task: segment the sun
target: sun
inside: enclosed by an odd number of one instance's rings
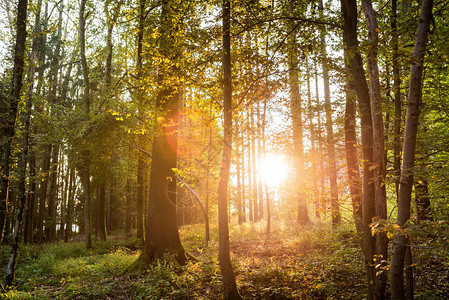
[[[289,170],[288,166],[283,155],[274,153],[269,153],[261,160],[259,168],[260,175],[262,179],[268,186],[273,187],[278,187],[286,178],[288,174]]]

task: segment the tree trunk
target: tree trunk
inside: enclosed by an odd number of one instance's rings
[[[319,200],[318,202],[319,197],[315,197],[318,195],[318,186],[317,179],[318,167],[316,153],[317,148],[316,147],[316,130],[313,123],[313,114],[314,116],[312,101],[312,93],[311,89],[310,76],[312,71],[309,64],[308,58],[306,55],[306,71],[308,102],[308,111],[307,116],[309,124],[310,140],[311,147],[310,152],[311,168],[309,173],[311,184],[311,194],[315,196],[314,205],[315,203],[315,214],[319,219]]]
[[[393,142],[394,162],[393,166],[396,189],[396,195],[398,199],[399,193],[400,165],[401,163],[401,129],[402,111],[401,94],[400,87],[401,83],[400,76],[400,58],[398,54],[398,43],[397,20],[397,0],[392,0],[392,11],[391,24],[392,34],[391,43],[392,53],[393,81],[394,103],[394,119]]]
[[[43,166],[41,170],[42,178],[40,185],[39,213],[38,219],[37,232],[37,241],[41,243],[45,240],[44,233],[44,223],[46,211],[46,202],[48,186],[49,172],[50,168],[51,156],[51,151],[52,145],[46,145],[45,155],[43,161]]]
[[[56,220],[57,198],[58,194],[57,187],[57,179],[59,175],[58,173],[59,155],[59,145],[54,145],[52,149],[52,157],[50,177],[50,189],[49,193],[47,214],[45,224],[45,230],[46,240],[53,242],[56,240]]]
[[[73,225],[72,218],[73,206],[74,201],[73,200],[75,192],[76,185],[74,184],[75,180],[75,173],[73,168],[70,168],[69,178],[68,195],[67,208],[66,221],[66,225],[64,239],[65,242],[68,242],[70,238],[72,231],[72,223]]]
[[[98,221],[97,233],[102,241],[106,241],[107,234],[106,229],[106,192],[105,185],[104,183],[100,183],[99,192],[99,196],[97,200],[98,202],[99,200],[98,207],[98,218],[97,223]]]
[[[321,213],[325,213],[324,200],[325,181],[324,172],[324,158],[323,156],[324,150],[322,138],[322,133],[321,118],[320,109],[317,109],[317,126],[316,137],[318,141],[318,147],[319,153],[315,159],[319,159],[319,174],[320,184],[316,209],[316,215],[319,220],[321,216]],[[314,67],[315,71],[315,84],[317,108],[320,107],[319,90],[318,74],[317,69],[316,63]]]
[[[361,55],[358,51],[357,26],[357,6],[355,1],[351,0],[341,0],[341,8],[343,13],[344,21],[343,39],[346,46],[349,63],[351,69],[351,73],[358,100],[361,122],[362,155],[363,167],[363,200],[362,204],[363,210],[364,253],[367,272],[368,292],[369,299],[373,298],[373,286],[375,275],[373,260],[375,252],[375,240],[371,233],[370,226],[372,219],[375,215],[375,194],[373,181],[374,173],[371,167],[373,159],[373,136],[371,108],[368,85],[367,84]]]
[[[253,203],[254,221],[256,222],[260,220],[258,200],[258,185],[257,172],[256,149],[256,138],[255,134],[256,130],[254,120],[254,107],[252,102],[250,108],[250,127],[251,155],[252,187],[252,193]]]
[[[2,176],[0,200],[2,202],[1,209],[6,208],[1,211],[0,222],[0,246],[4,227],[8,197],[10,161],[12,139],[14,135],[15,123],[22,86],[22,80],[24,61],[26,36],[27,34],[26,30],[27,8],[28,5],[27,0],[19,0],[17,8],[17,20],[16,43],[14,53],[14,60],[13,79],[10,103],[9,119],[6,127],[4,133],[6,133],[5,141],[2,145],[2,170],[7,170],[7,173]],[[8,287],[13,285],[15,280],[15,271],[16,261],[20,239],[23,213],[25,208],[26,196],[26,176],[29,134],[30,123],[32,103],[30,98],[28,98],[27,105],[27,112],[25,128],[23,136],[23,150],[21,158],[21,168],[19,172],[18,197],[17,213],[14,224],[12,246],[6,269],[6,276],[5,285]]]
[[[353,93],[353,81],[351,75],[347,73],[346,80],[346,88],[345,92],[346,96],[345,123],[345,141],[346,159],[349,187],[352,201],[353,215],[358,235],[361,237],[363,236],[363,221],[362,198],[362,189],[360,177],[357,148],[356,121],[356,101],[355,96]],[[350,71],[350,67],[346,58],[345,60],[345,66],[348,72]],[[349,54],[345,53],[345,57],[347,58]]]
[[[228,217],[227,209],[228,203],[228,185],[231,165],[232,145],[232,93],[231,70],[231,41],[230,30],[231,8],[230,0],[223,0],[223,50],[222,55],[223,77],[223,111],[224,125],[223,152],[220,177],[218,189],[219,239],[219,262],[223,280],[224,292],[223,299],[242,299],[238,292],[233,271],[230,257],[229,240]]]
[[[82,164],[80,174],[83,189],[84,221],[85,242],[87,248],[92,248],[91,229],[91,210],[90,205],[91,201],[90,194],[90,151],[86,149],[88,145],[83,145],[84,150],[82,152]],[[85,121],[88,125],[90,117],[90,89],[89,72],[85,52],[85,24],[87,16],[85,13],[86,0],[81,0],[79,15],[79,29],[80,51],[80,58],[83,72],[84,88],[83,95],[84,105]]]
[[[327,56],[325,36],[324,31],[320,31],[321,41],[321,48],[323,76],[324,92],[325,103],[326,123],[327,140],[328,160],[328,166],[331,200],[331,204],[332,224],[334,225],[339,224],[341,219],[340,215],[338,197],[338,191],[337,176],[335,152],[332,113],[330,98],[330,86],[327,62]],[[323,16],[323,4],[321,0],[319,2],[320,16]]]
[[[26,36],[27,0],[19,0],[17,8],[16,37],[14,53],[14,64],[12,76],[12,81],[10,98],[6,100],[7,106],[5,121],[0,125],[1,147],[1,156],[0,160],[1,165],[0,197],[0,247],[2,244],[4,230],[8,214],[9,190],[10,179],[11,157],[12,146],[15,130],[18,107],[22,86],[24,62]]]
[[[424,65],[424,59],[425,51],[428,39],[428,34],[432,17],[433,0],[423,0],[421,9],[421,13],[418,24],[418,30],[412,60],[407,107],[403,149],[403,158],[400,185],[398,204],[398,218],[397,223],[402,229],[410,218],[411,196],[413,184],[413,172],[415,157],[417,135],[419,116],[422,100],[422,81]],[[399,232],[395,235],[394,239],[390,273],[391,283],[391,293],[392,299],[405,299],[404,280],[403,272],[404,268],[404,262],[406,249],[407,237]]]
[[[385,183],[386,170],[385,157],[384,126],[382,112],[382,103],[377,51],[378,45],[378,26],[376,12],[372,6],[371,0],[362,0],[362,4],[368,29],[368,39],[369,43],[368,60],[368,69],[370,85],[370,95],[373,133],[373,155],[374,177],[375,199],[375,216],[379,219],[387,219],[387,207]],[[376,234],[375,266],[380,266],[376,273],[374,284],[374,299],[384,299],[385,295],[387,275],[385,271],[386,263],[388,252],[388,239],[385,232]]]
[[[29,174],[29,190],[27,202],[27,206],[25,222],[24,235],[24,244],[34,241],[34,227],[35,205],[36,177],[36,163],[34,150],[30,149],[31,154],[30,162],[29,163],[30,167]],[[38,35],[40,32],[40,21],[41,5],[42,1],[38,0],[36,11],[35,22],[33,34],[33,39],[30,58],[29,77],[28,100],[32,106],[34,90],[34,83],[37,59],[36,58],[36,54],[38,50],[38,43],[39,39]],[[31,128],[31,124],[28,130],[28,132]],[[32,149],[31,141],[30,143],[30,147]]]
[[[174,254],[178,264],[185,264],[187,258],[179,236],[176,213],[177,197],[176,190],[177,182],[176,175],[173,170],[177,168],[178,126],[178,115],[180,96],[180,79],[176,77],[178,72],[173,64],[161,65],[159,72],[158,85],[163,87],[156,97],[156,110],[161,113],[155,122],[155,127],[157,134],[153,141],[152,151],[150,186],[149,190],[150,196],[148,208],[148,214],[145,235],[145,247],[141,257],[146,263],[150,263],[168,253]],[[179,52],[172,50],[177,48],[175,35],[179,34],[183,10],[181,6],[175,5],[169,0],[163,0],[162,3],[159,48],[160,52],[173,62],[179,60]]]
[[[297,31],[293,30],[289,37],[289,51],[288,64],[289,70],[288,74],[289,78],[290,106],[292,118],[292,133],[295,168],[296,196],[298,205],[297,218],[297,222],[302,225],[309,223],[309,219],[307,209],[307,202],[304,191],[304,158],[303,135],[302,112],[302,101],[300,93],[299,80],[298,52],[296,42],[296,35]]]

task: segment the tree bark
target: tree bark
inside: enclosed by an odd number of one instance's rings
[[[365,263],[367,271],[368,293],[369,300],[374,296],[373,284],[375,279],[375,271],[373,265],[373,260],[375,252],[375,239],[371,234],[370,225],[375,214],[375,194],[373,181],[374,173],[371,167],[373,159],[373,134],[371,110],[370,97],[361,55],[358,51],[357,24],[357,3],[353,0],[341,0],[341,7],[344,19],[343,38],[347,51],[347,58],[351,69],[351,73],[358,100],[361,122],[362,155],[363,167],[363,219],[364,247]]]
[[[26,216],[25,220],[24,237],[24,244],[34,241],[34,221],[35,211],[36,171],[36,162],[34,150],[30,149],[31,155],[29,165],[30,165],[29,176],[29,190],[28,194]],[[30,59],[29,76],[29,84],[27,97],[30,104],[32,106],[33,97],[34,93],[34,83],[37,59],[36,60],[36,56],[38,49],[39,39],[38,35],[40,32],[40,17],[42,0],[38,0],[35,19],[35,23],[33,33],[33,39],[32,43]],[[30,143],[30,148],[32,148],[31,141]],[[31,124],[29,130],[27,131],[31,130]],[[28,118],[28,111],[27,116]]]
[[[15,130],[18,107],[23,80],[24,59],[25,53],[26,29],[27,7],[27,0],[19,0],[17,8],[16,37],[14,52],[14,64],[12,76],[11,93],[8,100],[5,99],[7,103],[6,118],[4,123],[0,125],[1,147],[0,175],[1,179],[0,184],[0,246],[2,245],[4,230],[8,214],[9,204],[9,189],[10,179],[11,157],[12,146]]]
[[[415,43],[410,74],[409,91],[408,96],[403,148],[403,157],[399,192],[398,207],[398,216],[397,223],[401,228],[405,227],[407,222],[410,218],[411,197],[413,184],[413,171],[415,159],[416,143],[418,130],[419,116],[422,100],[422,81],[424,66],[424,58],[432,16],[433,0],[423,0],[418,25],[418,30]],[[403,273],[407,239],[405,235],[399,232],[394,236],[393,251],[391,261],[390,277],[391,279],[391,295],[392,299],[405,299],[404,278]]]
[[[387,207],[385,183],[386,170],[385,157],[384,126],[382,112],[382,103],[377,51],[378,45],[378,33],[379,29],[377,21],[377,14],[372,5],[371,0],[362,0],[362,4],[368,29],[368,39],[369,43],[368,60],[368,69],[370,85],[370,91],[371,109],[373,133],[373,157],[374,177],[375,199],[375,217],[379,219],[387,219]],[[388,239],[385,232],[376,234],[376,242],[375,265],[380,265],[380,269],[376,271],[376,275],[374,283],[374,299],[383,299],[385,295],[387,275],[385,270],[388,253]]]
[[[393,167],[395,179],[396,191],[396,195],[398,199],[399,196],[399,187],[401,156],[401,133],[402,109],[400,85],[401,85],[400,74],[400,58],[398,54],[398,42],[397,19],[397,0],[392,0],[392,11],[391,24],[392,34],[391,43],[392,53],[393,81],[394,103],[394,118],[393,141],[394,162]]]
[[[221,171],[218,190],[219,252],[219,262],[223,280],[224,292],[223,299],[242,299],[237,289],[233,270],[230,257],[229,240],[228,217],[227,207],[228,205],[228,184],[230,175],[232,148],[232,96],[231,65],[231,41],[230,30],[231,8],[230,0],[223,0],[222,15],[223,27],[222,36],[223,48],[222,57],[223,79],[223,112],[224,124],[223,153],[221,167]]]
[[[290,107],[292,118],[292,133],[295,169],[296,194],[298,207],[297,216],[297,222],[302,225],[308,224],[310,222],[307,209],[307,202],[304,191],[304,178],[305,174],[304,169],[304,158],[303,135],[302,110],[302,101],[300,93],[299,78],[298,52],[296,42],[296,36],[297,31],[293,30],[290,34],[289,41],[288,65],[289,69],[288,73],[289,79]]]
[[[345,141],[346,159],[349,187],[352,201],[353,215],[358,235],[361,237],[363,236],[363,221],[362,198],[362,189],[360,177],[357,149],[356,120],[356,99],[353,93],[353,81],[351,75],[347,73],[346,80],[346,88],[345,92],[346,98],[345,121]],[[350,67],[348,61],[345,59],[346,68],[349,73]],[[346,53],[344,57],[349,57]]]
[[[86,248],[92,248],[91,227],[91,210],[90,205],[91,201],[90,192],[90,152],[87,148],[87,145],[83,145],[82,158],[82,164],[80,172],[81,182],[83,187],[84,225]],[[81,0],[79,15],[79,29],[80,51],[80,58],[82,67],[84,84],[83,98],[84,102],[84,107],[85,121],[88,125],[90,118],[90,89],[89,72],[85,52],[85,24],[87,17],[85,13],[86,0]],[[87,141],[83,142],[87,144]]]
[[[5,141],[2,145],[2,170],[6,170],[7,174],[2,174],[1,191],[0,197],[2,211],[0,211],[0,246],[3,235],[8,197],[10,162],[11,147],[14,134],[15,124],[22,85],[24,61],[26,36],[27,34],[26,29],[27,9],[28,5],[27,0],[19,0],[17,8],[17,18],[16,43],[14,53],[14,59],[13,80],[10,101],[10,109],[8,122],[4,132],[6,134]],[[26,176],[29,133],[32,103],[30,98],[28,98],[27,105],[27,112],[25,128],[23,139],[23,150],[21,158],[21,169],[19,172],[19,177],[17,212],[14,224],[12,245],[6,269],[6,276],[5,285],[8,287],[13,285],[15,280],[15,271],[16,261],[21,234],[22,219],[26,200]]]
[[[174,64],[160,65],[158,80],[158,86],[162,86],[162,90],[158,93],[156,101],[156,109],[160,113],[155,122],[156,136],[153,140],[150,183],[149,191],[150,195],[145,236],[145,247],[141,257],[147,263],[151,263],[157,258],[161,258],[168,253],[173,254],[179,264],[185,264],[187,257],[184,249],[181,243],[177,226],[176,208],[177,200],[176,188],[177,184],[176,174],[173,170],[177,168],[178,126],[178,112],[179,108],[181,79],[177,77],[178,71],[174,66],[179,57],[179,52],[174,51],[178,46],[174,37],[181,29],[181,16],[183,12],[182,6],[176,5],[169,0],[163,0],[162,3],[159,48],[160,53]]]
[[[75,192],[74,189],[77,186],[74,184],[75,180],[75,172],[73,168],[70,168],[69,178],[68,195],[67,208],[66,221],[66,225],[64,237],[64,242],[68,242],[72,233],[72,223],[73,225],[72,218],[73,206],[74,201],[73,200]]]
[[[331,102],[330,97],[329,67],[327,65],[327,56],[325,35],[322,29],[320,33],[321,41],[321,48],[323,76],[324,91],[325,105],[327,142],[328,160],[328,170],[330,187],[332,224],[334,225],[339,224],[341,220],[339,207],[337,175],[336,164],[333,126]],[[321,0],[319,2],[320,16],[323,16],[323,4]]]
[[[59,175],[58,173],[59,155],[59,145],[54,145],[52,149],[52,153],[51,155],[52,159],[51,166],[51,170],[49,178],[50,178],[50,188],[48,200],[48,208],[46,212],[47,214],[45,222],[45,230],[46,240],[49,241],[54,242],[56,238],[56,219],[57,199],[58,193],[57,188],[58,188],[57,184],[57,180]]]

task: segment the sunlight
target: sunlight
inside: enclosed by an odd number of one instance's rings
[[[267,153],[260,163],[260,175],[263,181],[267,183],[271,187],[278,187],[286,178],[288,174],[289,170],[287,163],[286,163],[283,155],[279,154],[271,153]]]

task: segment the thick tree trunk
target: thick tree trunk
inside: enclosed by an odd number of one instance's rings
[[[413,171],[415,160],[416,143],[417,137],[419,116],[422,100],[422,81],[424,66],[424,58],[432,16],[433,0],[423,0],[418,25],[418,30],[412,60],[412,66],[411,66],[406,118],[403,149],[403,158],[400,185],[398,204],[398,218],[397,223],[402,229],[410,218],[411,198],[413,183]],[[391,293],[392,299],[405,299],[404,280],[403,272],[406,249],[407,237],[399,232],[394,236],[393,250],[390,273],[391,281]]]
[[[228,184],[230,175],[232,148],[232,93],[231,70],[231,46],[230,27],[231,5],[229,0],[223,0],[223,51],[222,55],[223,77],[223,111],[224,125],[223,152],[220,177],[218,189],[219,237],[219,262],[223,280],[224,292],[223,299],[242,299],[238,292],[233,271],[230,257],[229,240],[228,217],[227,207],[228,205]]]
[[[157,96],[156,105],[156,110],[162,114],[157,117],[155,129],[158,135],[153,139],[150,184],[149,192],[150,196],[148,208],[148,214],[145,235],[145,247],[141,257],[146,263],[150,263],[168,253],[173,254],[180,265],[186,262],[186,254],[180,240],[177,224],[176,210],[177,198],[176,190],[177,182],[176,175],[173,170],[177,168],[178,126],[178,115],[180,96],[180,80],[177,76],[177,69],[171,64],[161,66],[159,72],[158,85],[163,87]],[[174,63],[179,59],[179,53],[172,51],[177,47],[174,35],[179,34],[183,10],[182,6],[175,5],[169,0],[162,0],[159,51]]]
[[[363,222],[365,262],[367,271],[368,293],[369,300],[374,296],[373,284],[375,279],[375,271],[373,261],[375,250],[375,238],[371,235],[370,225],[375,214],[375,193],[373,181],[374,173],[372,169],[373,155],[373,134],[371,110],[369,91],[364,71],[362,58],[358,50],[357,27],[357,5],[355,0],[342,0],[341,4],[344,20],[344,41],[347,51],[347,56],[351,69],[351,73],[358,100],[361,122],[362,153],[363,169]]]
[[[26,30],[27,6],[28,6],[27,0],[19,0],[17,8],[16,37],[14,53],[14,64],[12,76],[12,81],[10,98],[6,102],[7,109],[5,113],[5,122],[0,125],[1,146],[0,172],[1,177],[0,186],[0,247],[2,244],[4,230],[8,213],[10,173],[11,163],[11,156],[12,144],[15,131],[17,112],[22,87],[25,52]]]

